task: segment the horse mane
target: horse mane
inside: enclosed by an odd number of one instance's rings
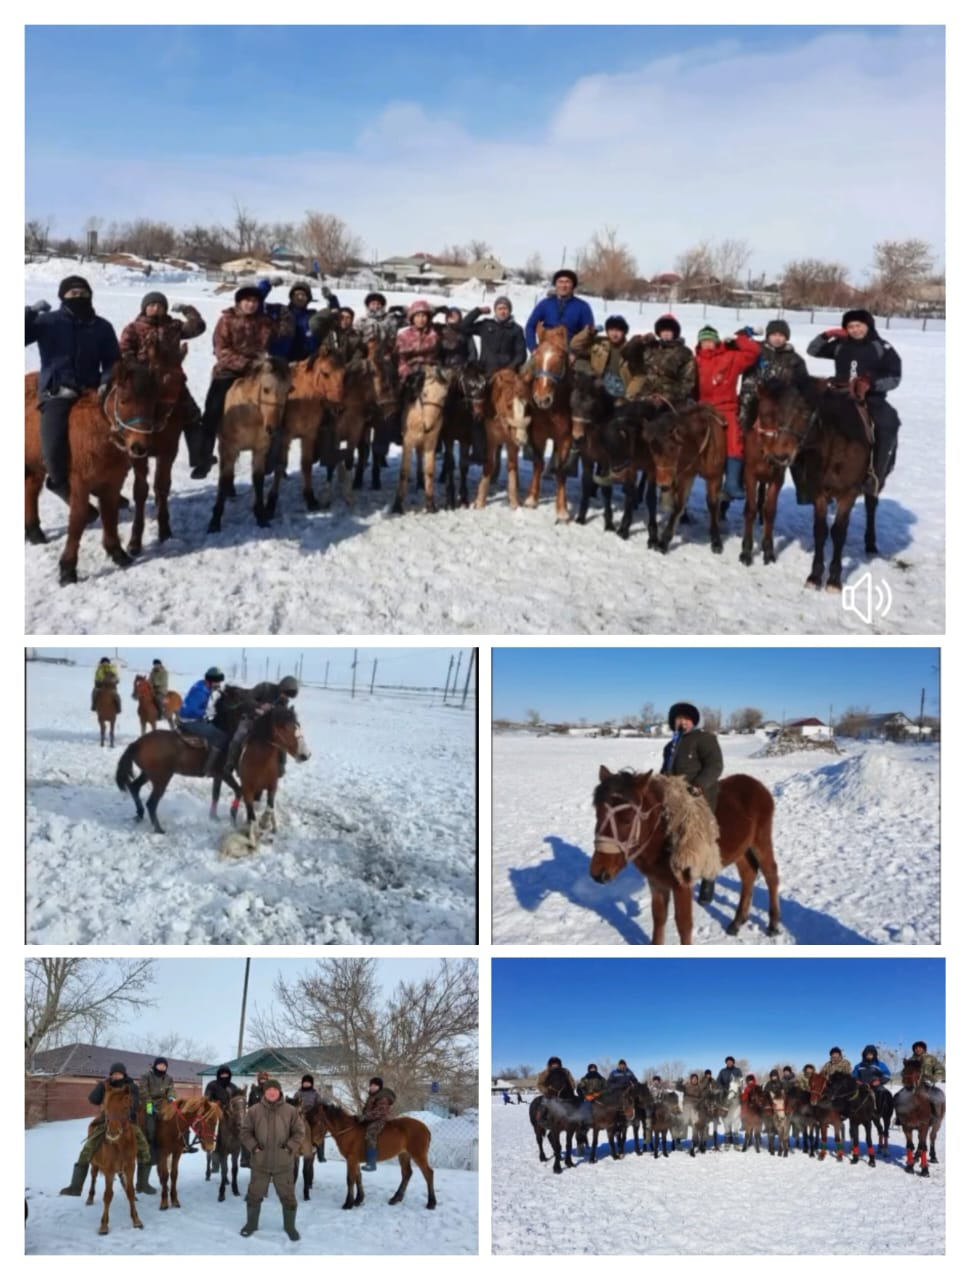
[[[850,443],[857,443],[869,448],[869,440],[865,425],[857,403],[852,396],[828,387],[821,395],[817,405],[822,427],[831,429]]]
[[[636,772],[630,768],[625,768],[619,772],[610,774],[608,778],[598,783],[594,790],[593,797],[594,806],[605,802],[609,793],[617,792],[626,798],[632,798],[637,788],[637,784],[648,775]]]
[[[274,726],[292,724],[297,723],[297,717],[295,711],[289,707],[278,704],[270,708],[270,710],[257,717],[250,736],[252,740],[267,743],[271,742]]]
[[[123,357],[113,368],[111,375],[111,382],[127,390],[136,398],[150,398],[157,393],[157,382],[154,372],[149,365],[135,360],[130,357]]]
[[[256,376],[268,373],[283,380],[289,381],[291,376],[288,362],[284,358],[272,355],[267,352],[262,354],[258,359],[254,361],[249,376]]]
[[[344,1120],[350,1121],[356,1118],[352,1114],[347,1112],[337,1102],[328,1102],[321,1100],[317,1105],[321,1107],[330,1120]]]
[[[697,879],[716,879],[721,870],[716,817],[705,800],[689,796],[687,779],[656,774],[654,781],[663,798],[667,839],[673,846],[670,855],[670,869],[678,881],[688,884]]]
[[[540,346],[546,343],[550,345],[567,349],[569,345],[568,332],[565,325],[546,327],[540,322],[537,326],[538,345]]]

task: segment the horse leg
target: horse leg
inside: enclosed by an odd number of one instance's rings
[[[157,819],[157,808],[170,780],[170,776],[153,782],[151,793],[146,804],[147,811],[153,827],[157,834],[166,834]]]
[[[616,532],[621,539],[628,540],[634,512],[636,505],[636,482],[632,479],[623,483],[623,495],[624,499],[623,512],[619,526]]]
[[[176,1208],[182,1207],[178,1199],[177,1188],[178,1171],[181,1151],[178,1146],[171,1156],[171,1188],[170,1195],[171,1207]]]
[[[655,888],[651,885],[651,902],[653,926],[651,941],[653,945],[662,945],[664,941],[664,935],[669,903],[669,890],[662,888]]]
[[[535,508],[538,504],[541,485],[546,439],[544,434],[538,438],[530,433],[530,440],[533,450],[533,469],[528,492],[524,505],[529,508]]]
[[[675,921],[681,945],[690,945],[692,941],[692,886],[679,884],[673,891]]]
[[[707,478],[706,483],[706,493],[709,518],[710,543],[712,552],[719,554],[723,552],[723,543],[721,537],[719,525],[719,517],[721,478],[719,474],[716,478]]]
[[[135,1190],[135,1163],[133,1159],[123,1175],[118,1175],[122,1178],[129,1205],[132,1227],[138,1229],[143,1229],[143,1224],[137,1212]]]
[[[430,434],[423,440],[423,448],[425,511],[430,514],[438,511],[435,497],[435,452],[437,440],[434,434]],[[452,472],[454,460],[450,451],[446,451],[451,458]]]
[[[169,1195],[169,1154],[159,1151],[157,1163],[157,1173],[161,1190],[159,1206],[160,1210],[168,1210],[170,1206]]]
[[[226,1189],[228,1181],[228,1158],[226,1152],[220,1152],[217,1158],[220,1175],[220,1182],[218,1194],[218,1202],[224,1202],[226,1197]],[[207,1157],[207,1181],[208,1177],[208,1155]]]
[[[592,1126],[592,1139],[590,1149],[589,1164],[597,1163],[597,1156],[598,1136],[599,1130],[595,1123]]]
[[[142,772],[139,776],[131,781],[127,787],[134,801],[136,809],[136,822],[143,820],[145,810],[139,794],[141,788],[147,779],[147,774]]]
[[[434,1172],[427,1159],[427,1155],[414,1152],[413,1157],[425,1179],[428,1195],[426,1208],[432,1210],[436,1208],[437,1203],[434,1185]]]
[[[268,527],[276,504],[275,496],[278,492],[277,476],[275,471],[269,509],[264,498],[266,449],[253,449],[252,480],[254,499],[254,513],[257,524],[260,528]]]
[[[762,551],[764,564],[770,564],[776,561],[773,539],[773,532],[779,495],[784,481],[785,472],[782,468],[780,471],[774,471],[767,485],[763,509]]]
[[[651,477],[647,482],[645,494],[648,517],[648,549],[659,549],[659,528],[657,518],[657,488],[655,479]]]
[[[238,1197],[240,1193],[238,1185],[239,1154],[238,1150],[233,1150],[231,1158],[231,1189],[234,1196]]]
[[[832,528],[832,539],[833,549],[826,589],[831,592],[841,593],[842,585],[842,556],[852,509],[855,499],[855,493],[850,493],[839,498]]]
[[[142,551],[145,515],[145,507],[149,489],[147,474],[148,462],[146,457],[133,462],[134,479],[133,484],[134,514],[128,547],[129,554],[136,555]]]
[[[879,499],[876,495],[865,494],[866,525],[865,532],[865,549],[867,556],[879,556],[876,540],[876,513]]]
[[[312,511],[318,510],[320,505],[313,491],[312,478],[312,472],[315,450],[313,440],[304,435],[300,441],[300,460],[303,486],[303,495],[306,508]]]
[[[132,557],[122,548],[118,526],[120,487],[106,486],[98,493],[102,524],[102,544],[107,555],[117,567],[125,568],[133,564]]]
[[[747,464],[744,469],[745,491],[745,505],[743,514],[744,528],[741,553],[739,557],[740,562],[746,566],[751,566],[753,562],[753,537],[754,523],[757,510],[757,481],[755,473],[756,469],[753,464]]]
[[[228,450],[220,440],[220,467],[219,480],[216,500],[211,515],[207,532],[214,533],[221,531],[221,522],[226,500],[234,491],[233,477],[236,458],[237,454],[235,450]]]
[[[114,1175],[105,1171],[105,1189],[103,1197],[103,1209],[98,1232],[99,1235],[105,1235],[109,1233],[109,1211],[113,1196],[113,1187]]]
[[[825,545],[828,534],[827,507],[827,498],[823,495],[818,495],[815,500],[814,529],[814,553],[811,571],[805,585],[821,589],[824,570]]]
[[[71,479],[70,506],[67,536],[64,549],[59,562],[59,581],[61,586],[77,583],[77,564],[81,538],[87,524],[88,488],[77,479]]]
[[[735,936],[739,933],[741,926],[747,922],[750,911],[756,877],[755,867],[751,865],[747,851],[735,863],[741,882],[738,905],[733,919],[725,931],[731,936]]]
[[[400,1203],[404,1198],[408,1184],[412,1175],[412,1168],[410,1158],[406,1152],[399,1153],[399,1160],[402,1176],[399,1186],[394,1194],[387,1203],[392,1204]]]
[[[402,445],[400,466],[397,489],[391,512],[397,514],[403,514],[405,501],[410,480],[410,469],[413,448],[408,439],[406,428]]]
[[[25,476],[25,536],[27,541],[33,545],[40,545],[46,543],[47,539],[41,528],[39,516],[39,499],[43,484],[43,473],[28,469]]]
[[[160,543],[170,539],[172,535],[169,512],[169,498],[171,487],[171,476],[175,453],[166,453],[158,456],[155,463],[154,482],[154,492],[158,537]]]
[[[768,936],[777,936],[780,932],[780,906],[779,873],[774,854],[772,837],[769,818],[764,820],[761,831],[757,833],[755,846],[751,851],[765,880],[769,898],[769,920],[767,930]],[[752,888],[758,872],[752,867]],[[738,863],[747,862],[748,857],[747,853]]]
[[[513,509],[518,509],[520,504],[519,497],[519,482],[518,463],[519,453],[517,445],[510,440],[507,446],[508,459],[507,464],[508,505]],[[496,468],[499,464],[500,445],[496,449]]]
[[[98,1170],[96,1166],[92,1163],[90,1167],[91,1174],[89,1192],[86,1201],[86,1205],[90,1206],[94,1204],[96,1181],[97,1183]]]

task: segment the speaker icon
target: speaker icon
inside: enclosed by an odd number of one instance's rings
[[[842,608],[854,613],[866,624],[871,625],[875,616],[885,618],[889,614],[892,604],[892,592],[889,583],[884,579],[874,582],[871,572],[867,571],[853,583],[847,584],[842,589]]]

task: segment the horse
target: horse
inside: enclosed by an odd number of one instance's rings
[[[538,1146],[540,1162],[546,1162],[547,1158],[544,1153],[543,1137],[549,1134],[549,1141],[558,1165],[561,1158],[561,1152],[558,1145],[558,1138],[554,1139],[553,1132],[557,1125],[559,1117],[551,1113],[545,1104],[549,1099],[575,1102],[575,1092],[564,1069],[553,1067],[547,1075],[544,1088],[552,1092],[535,1096],[529,1104],[529,1118]],[[567,1162],[571,1163],[570,1150],[574,1130],[568,1134],[566,1151]],[[561,1167],[555,1171],[561,1173]]]
[[[646,491],[648,498],[648,510],[656,512],[656,471],[645,433],[648,424],[669,415],[670,407],[659,407],[649,400],[634,399],[614,406],[612,414],[587,439],[584,452],[593,464],[589,471],[584,467],[583,496],[579,515],[584,518],[593,486],[598,485],[604,489],[605,528],[612,528],[612,515],[607,498],[616,483],[622,486],[624,497],[623,515],[616,533],[624,540],[629,538],[635,507]],[[655,518],[648,528],[648,548],[656,547],[658,540],[658,532]]]
[[[181,731],[165,732],[155,730],[144,735],[126,748],[119,761],[115,777],[118,789],[132,795],[136,810],[136,821],[142,821],[146,808],[155,833],[165,834],[158,821],[157,808],[174,774],[203,778],[208,754],[208,742]],[[240,789],[223,763],[215,782],[226,781],[237,798],[241,795]],[[152,790],[144,806],[139,793],[146,780],[151,782]],[[226,720],[220,717],[221,700],[214,723],[226,733]],[[214,813],[218,792],[214,784],[211,814]],[[141,771],[134,777],[134,765]]]
[[[493,479],[497,474],[502,445],[507,449],[507,492],[509,506],[516,510],[519,506],[519,476],[518,472],[519,452],[528,442],[529,419],[527,415],[526,400],[521,391],[519,375],[513,367],[496,370],[489,378],[484,413],[485,441],[485,459],[474,505],[476,509],[484,508]]]
[[[312,1126],[305,1120],[313,1108],[309,1108],[304,1112],[299,1097],[292,1102],[305,1118],[303,1143],[294,1159],[293,1174],[294,1187],[296,1185],[302,1159],[303,1200],[309,1202],[314,1176],[314,1162],[318,1144],[314,1143]]]
[[[103,1141],[98,1145],[91,1157],[91,1180],[86,1205],[93,1205],[98,1170],[103,1174],[105,1182],[102,1213],[98,1235],[109,1234],[109,1210],[114,1195],[113,1182],[116,1173],[127,1196],[133,1228],[144,1229],[137,1212],[135,1196],[135,1175],[137,1156],[137,1142],[131,1118],[131,1090],[126,1086],[119,1089],[112,1088],[105,1090],[104,1107],[105,1132]],[[98,1121],[94,1120],[89,1127],[89,1135]]]
[[[320,346],[308,359],[290,364],[290,387],[283,416],[278,455],[275,460],[273,487],[267,503],[267,515],[272,516],[275,510],[279,488],[286,470],[289,447],[294,439],[299,439],[304,502],[308,510],[318,510],[320,505],[313,492],[312,469],[321,436],[324,432],[324,420],[330,411],[338,410],[343,398],[345,381],[345,361],[339,353]]]
[[[118,713],[118,701],[117,684],[112,682],[103,682],[95,691],[94,697],[95,711],[98,721],[100,732],[100,746],[105,747],[106,729],[110,735],[109,742],[110,748],[115,746],[115,723]]]
[[[615,1160],[623,1159],[626,1126],[635,1117],[634,1086],[628,1083],[621,1086],[605,1090],[603,1094],[591,1100],[586,1121],[582,1103],[579,1107],[583,1125],[589,1124],[592,1129],[592,1139],[589,1145],[589,1163],[597,1163],[597,1142],[600,1128],[606,1131],[611,1158]]]
[[[256,717],[253,727],[243,745],[238,764],[241,799],[245,802],[248,823],[247,834],[252,838],[263,826],[263,820],[268,813],[269,830],[276,832],[275,798],[281,773],[279,756],[282,751],[302,763],[309,759],[311,754],[306,744],[295,710],[279,703]],[[267,809],[257,824],[255,805],[265,790]],[[239,791],[230,808],[231,822],[236,823],[240,801]]]
[[[712,552],[719,554],[724,550],[719,527],[721,485],[726,459],[725,424],[713,406],[698,402],[673,412],[667,412],[645,423],[643,431],[663,505],[669,503],[669,516],[661,533],[657,521],[656,489],[651,486],[647,492],[649,547],[666,554],[683,515],[695,479],[698,475],[705,481],[709,523],[709,538]]]
[[[160,719],[154,691],[148,678],[139,674],[134,677],[132,696],[136,701],[142,735],[149,729],[155,730]],[[169,691],[163,698],[164,717],[174,729],[174,718],[182,704],[182,698],[176,691]]]
[[[818,1160],[824,1160],[827,1153],[827,1130],[830,1125],[833,1130],[837,1161],[841,1162],[843,1158],[843,1116],[841,1107],[832,1102],[826,1094],[829,1079],[819,1071],[809,1077],[809,1096],[814,1120],[818,1127],[819,1133],[817,1147]]]
[[[132,461],[147,457],[147,441],[155,427],[159,393],[158,382],[148,367],[124,358],[112,370],[110,389],[102,401],[96,389],[83,391],[73,403],[68,422],[70,506],[66,544],[59,562],[59,581],[62,586],[76,583],[79,546],[85,527],[98,513],[88,500],[93,496],[98,500],[103,529],[102,542],[107,555],[117,567],[127,568],[134,560],[122,546],[118,530],[118,516],[122,486]],[[39,497],[46,473],[41,450],[37,373],[25,376],[25,538],[32,545],[47,543],[39,519]]]
[[[346,1163],[347,1193],[342,1208],[346,1210],[361,1206],[365,1199],[360,1169],[361,1162],[365,1156],[366,1124],[336,1104],[321,1102],[306,1113],[306,1119],[311,1128],[311,1138],[315,1146],[322,1142],[325,1132],[330,1133]],[[434,1188],[434,1172],[427,1159],[431,1137],[428,1127],[413,1117],[404,1116],[389,1119],[379,1133],[377,1143],[377,1160],[381,1161],[398,1156],[403,1179],[388,1204],[396,1204],[403,1201],[412,1173],[412,1161],[417,1164],[425,1179],[428,1195],[426,1207],[433,1210],[437,1203]]]
[[[752,1144],[755,1148],[756,1154],[760,1154],[762,1128],[770,1125],[773,1111],[771,1095],[761,1086],[756,1084],[749,1089],[746,1097],[742,1096],[741,1105],[741,1118],[744,1135],[742,1153],[747,1151]]]
[[[228,1109],[220,1106],[221,1112],[214,1151],[207,1153],[206,1181],[210,1180],[210,1171],[219,1168],[220,1174],[218,1201],[223,1203],[226,1198],[226,1186],[231,1185],[233,1196],[239,1196],[238,1177],[239,1159],[241,1148],[241,1126],[246,1110],[244,1094],[240,1093],[230,1097]],[[231,1164],[231,1184],[230,1179],[230,1160]]]
[[[894,1111],[893,1097],[889,1089],[884,1086],[878,1086],[873,1093],[875,1105],[875,1117],[874,1121],[877,1133],[877,1154],[888,1157],[889,1147],[889,1133]]]
[[[672,1150],[676,1150],[683,1123],[682,1110],[678,1094],[672,1090],[663,1090],[654,1095],[655,1099],[651,1117],[652,1134],[651,1138],[654,1159],[658,1159],[662,1151],[664,1158],[668,1158],[667,1135],[670,1134]]]
[[[812,408],[796,386],[767,384],[759,389],[755,422],[744,434],[744,475],[746,498],[744,513],[744,530],[740,562],[749,567],[753,562],[753,529],[756,514],[763,519],[763,529],[761,543],[764,565],[776,562],[773,533],[779,494],[784,484],[786,471],[811,428]]]
[[[463,508],[469,505],[469,497],[467,480],[473,437],[476,427],[483,429],[489,385],[488,378],[479,362],[469,362],[452,371],[452,387],[446,402],[441,438],[444,446],[444,477],[446,489],[446,503],[449,509],[455,509],[456,499],[454,478],[455,464],[455,446],[457,443],[459,476],[458,500]]]
[[[790,1099],[787,1091],[769,1091],[771,1103],[771,1111],[766,1120],[769,1154],[773,1156],[775,1152],[775,1139],[778,1139],[778,1154],[786,1158],[789,1154],[789,1137],[791,1121]]]
[[[375,337],[366,341],[366,360],[353,360],[349,366],[341,417],[349,420],[356,414],[360,426],[348,426],[346,421],[340,423],[340,430],[347,433],[346,439],[356,434],[358,438],[358,456],[352,488],[363,488],[363,478],[369,455],[372,463],[371,490],[381,490],[380,469],[386,462],[398,400],[398,385],[391,344]],[[349,377],[355,368],[359,369],[359,377]]]
[[[573,434],[571,407],[571,377],[568,334],[564,325],[546,329],[541,324],[537,330],[539,342],[532,354],[532,372],[519,379],[518,395],[527,401],[529,408],[528,440],[534,452],[532,477],[525,505],[534,509],[538,504],[546,443],[552,440],[556,485],[556,523],[568,522],[570,518],[566,497],[566,463]]]
[[[893,1099],[897,1123],[903,1131],[906,1139],[906,1172],[910,1174],[914,1172],[916,1153],[920,1161],[920,1176],[929,1177],[929,1163],[938,1163],[935,1146],[935,1141],[945,1117],[945,1099],[939,1100],[931,1095],[921,1086],[922,1066],[918,1058],[905,1059],[902,1069],[903,1088],[896,1093]],[[919,1142],[914,1151],[914,1132]]]
[[[241,451],[252,451],[252,479],[254,495],[254,513],[259,527],[267,527],[277,501],[281,470],[274,471],[269,503],[264,503],[264,485],[267,456],[274,437],[280,432],[291,384],[290,368],[286,360],[264,354],[253,365],[250,372],[233,382],[226,395],[224,412],[218,430],[219,456],[219,486],[208,528],[209,533],[219,532],[226,500],[234,491],[235,464]]]
[[[165,1100],[155,1104],[154,1152],[161,1189],[160,1209],[181,1208],[177,1188],[179,1162],[184,1148],[184,1138],[189,1129],[196,1133],[205,1152],[210,1153],[216,1148],[217,1128],[223,1113],[219,1103],[204,1096],[198,1096],[187,1099]]]
[[[706,1150],[708,1130],[712,1129],[716,1148],[716,1130],[718,1118],[722,1113],[720,1103],[716,1093],[707,1090],[694,1100],[690,1118],[691,1128],[691,1141],[690,1154],[693,1158],[699,1150],[702,1155]],[[685,1119],[688,1105],[685,1098]]]
[[[713,1143],[715,1152],[720,1150],[718,1143],[718,1121],[722,1124],[724,1132],[724,1145],[739,1146],[740,1124],[740,1099],[741,1089],[737,1079],[733,1077],[727,1089],[717,1085],[711,1097]]]
[[[581,499],[575,523],[582,525],[586,523],[590,503],[598,486],[601,490],[604,515],[604,531],[614,531],[612,498],[613,480],[611,476],[605,481],[598,477],[610,471],[611,458],[603,440],[616,407],[616,402],[599,380],[590,375],[574,372],[570,404],[573,424],[581,424],[584,430],[581,448],[582,466]]]
[[[652,1113],[654,1098],[649,1085],[639,1082],[633,1086],[633,1115],[628,1121],[633,1133],[635,1153],[639,1156],[649,1149],[651,1140],[652,1126]],[[618,1119],[617,1130],[617,1141],[621,1152],[625,1152],[627,1120],[625,1113]],[[640,1140],[641,1131],[645,1143],[641,1149]]]
[[[182,431],[186,424],[187,410],[199,413],[191,399],[181,365],[171,368],[151,363],[150,367],[158,382],[159,390],[158,411],[153,432],[146,437],[146,455],[133,458],[133,521],[128,546],[129,553],[134,556],[142,551],[148,483],[149,459],[155,458],[154,491],[159,544],[172,537],[169,513],[169,500],[172,468],[177,455]],[[187,345],[182,343],[182,359],[187,352]]]
[[[608,884],[631,862],[646,878],[652,891],[653,945],[663,944],[671,891],[674,898],[675,920],[682,945],[692,942],[692,887],[689,869],[680,876],[673,871],[667,820],[667,779],[650,771],[644,774],[625,771],[614,775],[602,765],[593,798],[596,815],[594,851],[589,874],[598,884]],[[774,802],[769,791],[757,780],[743,773],[720,779],[716,812],[721,867],[736,866],[741,879],[740,903],[726,933],[735,936],[748,918],[754,886],[759,868],[765,878],[769,896],[769,936],[776,936],[780,930],[779,881],[772,840]]]
[[[852,1145],[851,1165],[859,1163],[859,1130],[862,1126],[865,1130],[869,1167],[875,1167],[875,1153],[872,1140],[872,1132],[876,1111],[873,1091],[866,1085],[841,1072],[831,1077],[824,1097],[839,1108],[844,1119],[848,1121],[850,1138]]]
[[[391,509],[394,514],[403,514],[405,497],[409,483],[412,454],[417,451],[419,458],[419,469],[423,466],[425,501],[425,511],[430,514],[438,511],[434,493],[435,477],[435,457],[444,419],[445,406],[451,387],[451,380],[439,366],[427,366],[414,374],[414,395],[409,400],[403,414],[403,438],[401,464],[395,498]]]
[[[800,1088],[791,1088],[786,1095],[786,1110],[788,1114],[790,1134],[795,1138],[795,1149],[801,1149],[804,1154],[811,1156],[817,1154],[820,1138],[820,1130],[808,1090]]]
[[[872,438],[872,427],[865,406],[852,397],[847,388],[833,384],[824,379],[808,379],[798,385],[813,410],[811,426],[792,465],[792,473],[798,488],[806,494],[814,507],[814,553],[811,571],[804,585],[821,591],[825,565],[825,546],[829,531],[828,507],[834,501],[836,510],[831,528],[832,554],[825,589],[840,593],[842,585],[842,556],[852,509],[858,496],[862,493],[869,473]],[[875,520],[878,497],[865,494],[866,517],[865,548],[867,556],[877,556]]]

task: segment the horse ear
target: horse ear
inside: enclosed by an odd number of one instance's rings
[[[599,771],[599,778],[600,782],[606,782],[611,775],[609,771],[605,765],[601,765]]]

